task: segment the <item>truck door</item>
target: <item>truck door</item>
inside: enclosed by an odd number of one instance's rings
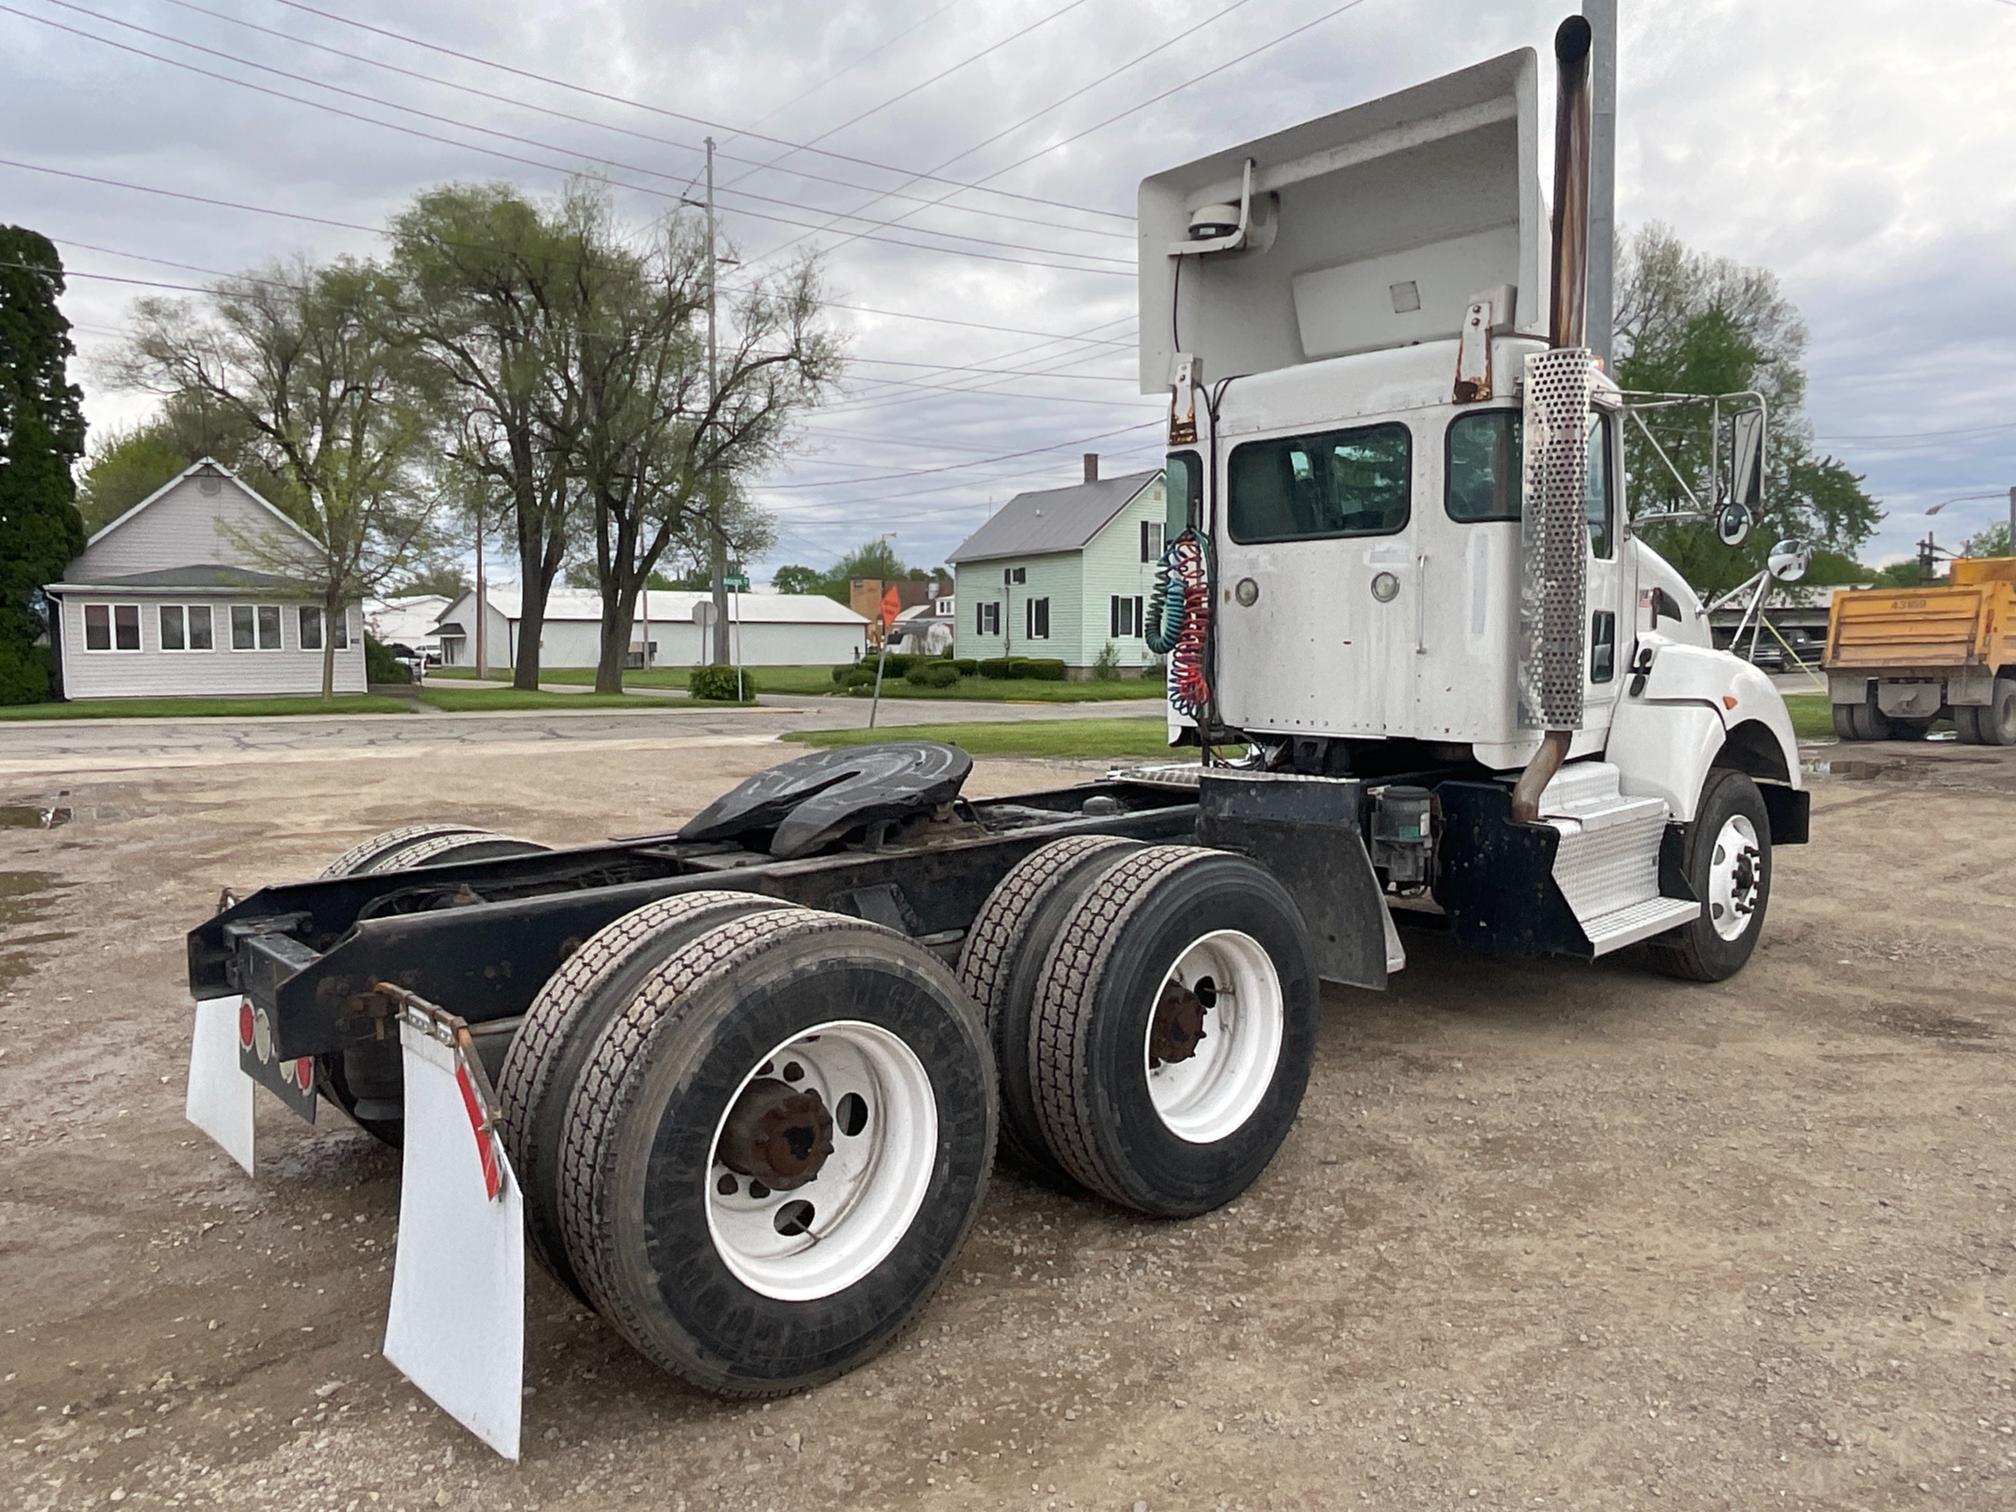
[[[1219,705],[1228,724],[1270,732],[1371,736],[1410,733],[1419,573],[1410,532],[1415,457],[1410,427],[1389,420],[1230,443],[1216,529]]]
[[[1614,410],[1592,411],[1584,505],[1589,531],[1586,607],[1589,618],[1585,658],[1584,729],[1607,732],[1632,650],[1635,627],[1636,581],[1632,555],[1622,551],[1621,479],[1622,472],[1620,415]]]

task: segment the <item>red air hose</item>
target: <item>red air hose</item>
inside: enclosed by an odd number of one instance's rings
[[[1183,716],[1201,722],[1211,699],[1206,663],[1211,611],[1211,587],[1207,546],[1194,530],[1186,530],[1169,545],[1158,566],[1148,626],[1144,627],[1150,650],[1169,656],[1168,693],[1170,704]]]

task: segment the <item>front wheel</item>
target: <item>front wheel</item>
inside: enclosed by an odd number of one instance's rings
[[[1694,820],[1685,827],[1683,862],[1687,879],[1702,903],[1697,918],[1653,943],[1652,961],[1659,970],[1678,978],[1708,982],[1728,979],[1745,966],[1763,929],[1772,878],[1772,855],[1768,813],[1754,780],[1740,772],[1716,767],[1707,775]]]

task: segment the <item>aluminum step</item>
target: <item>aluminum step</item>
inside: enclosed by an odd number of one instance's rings
[[[1669,815],[1663,799],[1624,795],[1620,790],[1621,773],[1612,763],[1584,760],[1562,768],[1541,796],[1541,818],[1561,833],[1553,868],[1554,880],[1598,957],[1688,921],[1700,906],[1696,902],[1663,898],[1659,886],[1659,853]]]
[[[1583,928],[1598,957],[1691,922],[1702,906],[1697,902],[1654,897],[1581,922]]]

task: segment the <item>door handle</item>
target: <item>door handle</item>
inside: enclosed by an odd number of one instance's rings
[[[1416,655],[1425,655],[1427,650],[1426,637],[1427,616],[1426,611],[1425,572],[1429,554],[1422,552],[1416,556]]]

